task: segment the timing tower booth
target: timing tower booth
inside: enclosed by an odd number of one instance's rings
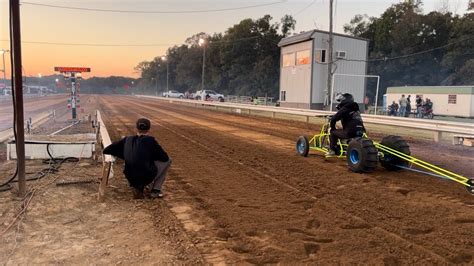
[[[329,32],[317,30],[312,30],[288,37],[281,40],[278,45],[281,51],[280,58],[280,106],[285,107],[308,109],[323,109],[330,101],[327,96]],[[333,80],[334,95],[339,92],[344,93],[344,92],[351,93],[357,103],[362,104],[366,95],[366,88],[367,78],[365,77],[367,70],[368,44],[369,40],[352,36],[334,33],[333,36],[333,58],[335,73]]]

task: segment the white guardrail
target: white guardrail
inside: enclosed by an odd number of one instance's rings
[[[108,180],[113,177],[113,163],[115,160],[114,156],[104,154],[102,162],[103,164],[102,171],[98,193],[98,201],[104,201],[105,199],[106,188],[108,184]],[[100,143],[101,143],[102,147],[106,147],[112,143],[110,137],[104,122],[98,109],[96,112],[97,125]]]
[[[474,136],[474,123],[468,123],[456,122],[411,118],[407,118],[366,114],[362,114],[364,123],[385,125],[425,130],[434,132],[434,141],[438,142],[440,140],[442,132]],[[238,113],[244,110],[247,114],[251,114],[252,111],[266,112],[270,112],[273,118],[277,112],[278,113],[293,115],[305,117],[306,122],[309,122],[310,117],[320,117],[334,114],[336,112],[330,111],[291,108],[285,107],[263,106],[258,106],[245,104],[202,101],[183,99],[173,99],[154,96],[142,95],[136,95],[136,97],[150,98],[170,102],[177,102],[195,105],[204,105],[218,107],[224,107],[236,109]]]
[[[31,130],[32,129],[34,129],[46,122],[49,118],[53,116],[53,114],[54,110],[50,111],[44,112],[31,118],[32,124]],[[13,137],[14,133],[13,131],[13,127],[11,127],[0,132],[0,143],[1,143],[7,140],[12,137]],[[26,119],[24,123],[25,125],[25,132],[27,129],[27,121]]]
[[[105,128],[105,123],[104,123],[99,110],[97,110],[97,113],[96,113],[99,131],[98,130],[100,137],[100,144],[101,142],[103,149],[111,144],[112,144],[109,133],[108,132],[106,126]],[[107,162],[114,162],[115,160],[113,156],[109,155],[104,155],[104,161]]]

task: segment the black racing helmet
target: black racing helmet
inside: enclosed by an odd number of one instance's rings
[[[340,93],[336,95],[335,99],[338,104],[336,108],[339,109],[348,104],[354,102],[354,98],[352,94],[346,93],[340,94]]]

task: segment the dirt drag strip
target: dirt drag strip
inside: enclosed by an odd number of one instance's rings
[[[411,173],[392,173],[381,170],[372,175],[361,175],[348,172],[342,161],[325,161],[318,157],[302,158],[293,154],[294,135],[309,134],[314,129],[297,123],[242,117],[135,98],[106,96],[100,98],[102,109],[110,124],[108,128],[116,128],[119,136],[133,133],[133,122],[140,115],[149,117],[155,125],[152,132],[170,153],[174,161],[167,189],[168,196],[166,202],[178,216],[184,212],[187,216],[182,219],[184,226],[192,237],[199,240],[197,245],[209,261],[218,260],[229,262],[276,263],[297,261],[331,263],[341,262],[386,263],[470,263],[474,252],[473,240],[470,234],[474,228],[473,198],[456,185]]]
[[[61,94],[59,95],[53,95],[42,97],[25,98],[24,103],[24,115],[25,119],[32,116],[51,110],[56,109],[56,114],[59,115],[63,114],[67,109],[67,94]],[[13,115],[13,109],[11,101],[2,101],[0,104],[0,131],[8,128],[12,127]]]

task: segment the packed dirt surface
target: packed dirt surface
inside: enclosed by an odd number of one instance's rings
[[[67,96],[64,94],[57,95],[41,96],[26,98],[24,100],[24,114],[25,120],[36,115],[40,114],[44,112],[51,112],[54,108],[58,116],[60,116],[67,112]],[[0,131],[7,129],[12,127],[13,115],[13,106],[11,101],[5,101],[0,101]]]
[[[108,96],[100,98],[100,105],[107,125],[116,141],[122,136],[134,133],[134,121],[140,117],[147,117],[153,122],[151,132],[174,159],[165,188],[165,203],[178,218],[207,262],[247,263],[288,263],[292,262],[317,263],[421,264],[473,263],[474,197],[468,193],[463,186],[453,182],[406,171],[390,172],[380,168],[372,174],[358,174],[348,171],[344,160],[325,160],[322,156],[314,154],[304,158],[296,155],[294,149],[297,136],[313,134],[319,130],[318,125],[222,113],[154,100],[129,97]],[[409,139],[413,155],[473,178],[474,150],[461,147],[436,146],[432,142]]]
[[[134,125],[137,118],[146,117],[152,121],[151,132],[174,160],[164,187],[165,198],[161,200],[133,200],[122,173],[123,161],[114,163],[114,176],[111,180],[103,204],[97,201],[97,183],[56,186],[61,180],[86,180],[100,176],[102,164],[91,161],[64,164],[60,172],[43,179],[26,215],[2,236],[2,231],[9,226],[20,204],[10,192],[0,193],[0,261],[9,264],[139,264],[268,263],[349,264],[472,264],[474,260],[474,199],[461,184],[407,171],[389,172],[380,167],[372,174],[351,173],[343,160],[325,160],[322,155],[312,154],[307,158],[296,155],[294,148],[297,136],[318,133],[320,125],[225,113],[156,100],[122,96],[91,96],[92,102],[100,109],[113,141],[135,133]],[[408,139],[412,154],[466,176],[474,177],[474,149],[434,144],[416,137]],[[380,133],[371,132],[377,138],[383,137]]]
[[[36,160],[27,160],[27,178],[35,177],[40,170],[49,173],[41,179],[27,182],[28,193],[25,198],[18,198],[16,189],[5,191],[0,186],[0,265],[37,264],[64,264],[68,265],[87,264],[98,264],[102,265],[119,264],[127,265],[134,264],[148,265],[153,264],[203,264],[203,258],[177,219],[163,201],[143,200],[132,200],[131,193],[121,173],[110,180],[107,201],[102,203],[97,200],[98,179],[101,175],[102,163],[86,159],[76,162],[64,162],[57,172],[44,171],[50,165]],[[33,131],[34,134],[48,134],[72,124],[67,110],[54,121],[49,121]],[[15,171],[15,161],[5,161],[5,147],[2,143],[0,163],[0,185]],[[72,138],[70,134],[75,134],[92,132],[91,124],[85,121],[60,132],[56,138]],[[97,97],[84,96],[83,107],[90,112],[80,112],[79,119],[94,113],[98,106]],[[101,154],[101,147],[97,145],[98,153]],[[116,171],[120,173],[120,164]],[[22,211],[26,205],[26,212]]]

